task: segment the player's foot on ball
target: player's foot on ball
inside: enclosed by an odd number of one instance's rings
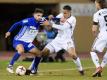
[[[101,77],[102,67],[98,67],[94,73],[93,73],[92,77],[98,77],[96,76]]]
[[[78,72],[82,75],[84,75],[84,70]]]
[[[14,73],[13,68],[13,66],[8,66],[6,70],[10,73],[14,74],[12,73]]]
[[[27,68],[25,75],[34,75],[38,73],[33,71],[32,71],[28,69]]]
[[[32,70],[27,69],[25,75],[30,75],[31,71]]]

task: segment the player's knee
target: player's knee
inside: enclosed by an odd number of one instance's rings
[[[76,60],[77,58],[77,56],[76,55],[72,55],[72,59]]]
[[[93,49],[92,48],[91,52],[100,53],[101,53],[101,51]]]
[[[35,49],[30,50],[29,52],[36,56],[40,56],[40,50],[33,48]]]
[[[24,49],[20,49],[19,51],[18,49],[18,53],[23,54],[24,53]]]
[[[48,55],[50,51],[48,51],[50,50],[46,48],[42,50],[44,51],[41,52],[42,55]]]
[[[73,54],[71,53],[68,54],[72,57],[72,59],[76,60],[77,58],[77,57],[76,53]]]
[[[41,56],[41,52],[39,50],[38,52],[34,52],[33,54],[38,57],[39,57]]]

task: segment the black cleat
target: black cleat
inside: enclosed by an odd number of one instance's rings
[[[102,77],[101,72],[99,72],[94,74],[93,73],[92,77]]]
[[[32,70],[28,70],[27,68],[25,75],[30,75],[31,71]]]
[[[84,73],[84,70],[80,71],[79,72],[83,77]]]
[[[99,66],[93,74],[92,77],[101,77],[102,68],[100,67]]]
[[[93,77],[97,77],[98,73],[95,73],[91,76]]]
[[[99,72],[98,75],[98,77],[102,77],[101,72]]]
[[[31,70],[27,69],[25,75],[34,75],[38,73],[36,72],[32,72]]]

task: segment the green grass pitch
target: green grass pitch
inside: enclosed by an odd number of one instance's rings
[[[68,61],[63,63],[59,62],[49,63],[41,63],[39,66],[39,71],[38,75],[30,76],[18,76],[14,74],[9,74],[6,70],[6,66],[7,66],[9,61],[0,61],[0,80],[107,80],[107,67],[105,67],[102,74],[103,74],[101,78],[96,77],[96,78],[91,77],[91,76],[95,69],[94,67],[95,67],[91,60],[92,59],[83,59],[82,62],[83,66],[85,70],[85,75],[83,76],[81,76],[77,70],[75,65],[72,61]],[[15,69],[18,65],[22,65],[26,67],[27,69],[28,67],[29,66],[31,62],[25,62],[20,61],[16,62],[16,63],[14,67]]]

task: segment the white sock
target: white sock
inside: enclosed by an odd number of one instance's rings
[[[94,52],[90,52],[92,60],[96,67],[96,68],[100,67],[99,59],[96,53]]]
[[[76,60],[73,59],[74,63],[76,64],[79,71],[82,71],[83,70],[80,59],[79,58],[78,56]]]
[[[107,51],[103,57],[103,59],[101,65],[102,68],[106,66],[107,62]]]

